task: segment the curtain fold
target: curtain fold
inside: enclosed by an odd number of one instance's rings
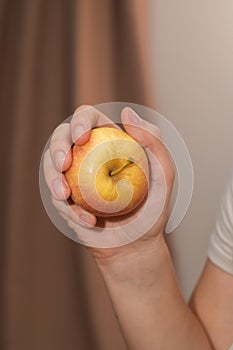
[[[126,350],[124,342],[115,318],[109,298],[100,275],[91,257],[83,247],[71,241],[57,231],[47,216],[40,200],[38,181],[39,162],[45,143],[56,126],[71,114],[79,104],[94,104],[113,101],[127,101],[142,104],[148,103],[147,54],[146,46],[147,34],[145,30],[148,1],[71,0],[67,1],[57,0],[46,1],[40,0],[6,1],[0,0],[0,59],[1,93],[0,97],[1,113],[1,219],[2,229],[0,251],[0,281],[1,331],[0,348],[6,350],[52,350],[76,349],[85,350]]]

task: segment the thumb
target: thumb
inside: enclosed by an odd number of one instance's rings
[[[122,110],[121,115],[122,122],[127,133],[130,135],[144,147],[151,151],[152,155],[154,155],[159,162],[162,167],[169,184],[173,183],[174,177],[175,176],[174,167],[172,162],[168,151],[166,147],[163,143],[161,137],[159,128],[155,125],[144,120],[139,117],[135,111],[128,107],[127,107]]]
[[[166,147],[163,143],[161,138],[160,131],[158,127],[142,119],[137,115],[135,111],[128,107],[127,107],[122,110],[121,115],[122,122],[126,131],[130,135],[143,146],[150,151],[151,151],[152,157],[149,157],[151,162],[153,162],[153,156],[157,159],[161,166],[163,170],[168,188],[168,195],[167,199],[169,199],[173,184],[175,176],[175,169],[172,162],[168,151]]]
[[[154,154],[158,152],[159,149],[164,146],[162,142],[159,128],[155,125],[148,122],[140,118],[136,112],[129,107],[127,107],[122,110],[121,115],[121,119],[125,129],[128,134],[130,135],[143,146],[150,149]]]

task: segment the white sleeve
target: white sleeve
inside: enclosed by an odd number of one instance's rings
[[[216,222],[215,227],[210,238],[210,241],[208,249],[208,256],[211,261],[225,271],[233,275],[233,175],[231,180],[226,188],[221,200],[219,211]]]

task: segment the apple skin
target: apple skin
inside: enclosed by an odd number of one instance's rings
[[[91,130],[90,138],[86,144],[80,146],[75,144],[72,149],[72,165],[64,174],[67,181],[71,189],[71,197],[73,201],[95,216],[106,217],[116,216],[126,214],[132,211],[142,202],[146,195],[148,190],[148,160],[145,152],[138,142],[125,132],[120,129],[108,127],[100,127]],[[101,201],[110,205],[117,199],[119,193],[117,185],[120,180],[124,180],[128,182],[132,189],[132,195],[130,199],[125,190],[118,208],[117,202],[115,210],[111,212],[99,207],[94,195],[90,192],[94,192],[92,186],[95,181],[95,188]],[[84,199],[82,188],[80,184],[80,173],[86,182],[84,187],[88,190],[88,201]],[[102,158],[103,152],[108,154],[108,160],[104,162]],[[139,161],[127,164],[127,160],[131,159],[134,160],[138,157]],[[88,155],[91,155],[91,161],[84,163]],[[87,177],[94,170],[95,174],[94,178]],[[120,171],[116,174],[110,176],[113,171]],[[98,146],[103,147],[97,152]],[[119,151],[122,156],[119,158]]]

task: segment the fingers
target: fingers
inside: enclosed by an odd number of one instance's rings
[[[95,127],[104,126],[119,128],[114,122],[101,112],[92,106],[85,106],[85,105],[78,108],[75,112],[70,124],[71,128],[71,132],[73,143],[81,145],[85,143],[89,140],[90,134],[91,129]]]
[[[57,127],[53,133],[50,143],[50,152],[51,158],[56,169],[60,172],[67,170],[71,165],[72,161],[71,149],[72,141],[70,133],[70,125],[67,123],[63,123]]]
[[[127,107],[122,110],[121,114],[121,118],[125,128],[128,133],[132,136],[145,147],[152,147],[154,143],[155,142],[159,140],[160,142],[162,141],[160,132],[159,128],[155,125],[148,122],[140,118],[134,110],[128,107]]]
[[[129,134],[134,138],[143,146],[151,150],[154,155],[158,155],[161,150],[166,150],[165,146],[163,145],[159,128],[155,125],[148,122],[142,119],[137,115],[135,111],[128,107],[127,107],[122,110],[121,117],[124,127]]]
[[[45,152],[43,165],[45,180],[52,195],[52,201],[62,217],[66,220],[69,225],[73,227],[77,223],[91,227],[95,226],[97,220],[95,216],[89,213],[76,204],[69,205],[63,201],[69,198],[71,194],[71,190],[63,173],[72,165],[72,153],[71,148],[73,143],[82,144],[86,143],[90,136],[91,129],[95,127],[104,126],[119,128],[113,121],[95,108],[91,106],[80,106],[75,112],[70,123],[64,123],[58,126],[53,133],[50,142],[50,148]]]
[[[73,223],[74,224],[79,224],[83,225],[87,227],[94,227],[96,224],[97,220],[95,216],[90,213],[89,213],[76,204],[72,204],[70,205],[62,201],[59,201],[53,198],[52,197],[52,202],[53,204],[60,214],[67,222],[69,224]]]
[[[55,130],[52,136],[50,143],[50,152],[53,163],[55,167],[58,171],[62,172],[66,170],[71,166],[72,160],[71,147],[74,142],[81,145],[87,142],[90,136],[90,132],[92,128],[100,126],[109,126],[119,128],[114,122],[102,113],[95,108],[91,106],[81,106],[76,110],[72,119],[70,123],[64,123],[58,126]]]
[[[174,178],[174,168],[167,149],[163,143],[162,140],[159,128],[153,124],[150,123],[142,119],[137,115],[135,111],[128,107],[127,107],[122,110],[121,117],[124,127],[129,134],[134,138],[143,146],[151,151],[153,155],[157,158],[164,170],[166,174],[167,179],[172,182]]]
[[[43,163],[45,180],[50,191],[52,195],[52,200],[53,204],[58,211],[61,215],[67,222],[70,227],[74,228],[74,225],[78,223],[87,227],[91,227],[95,226],[97,220],[95,216],[89,213],[76,204],[69,205],[63,201],[70,197],[71,193],[70,187],[69,187],[64,175],[55,168],[51,156],[51,152],[48,148],[44,155],[44,161]]]
[[[43,163],[45,180],[50,191],[56,200],[63,200],[67,199],[70,195],[71,191],[63,174],[57,170],[55,169],[51,156],[49,148],[45,153],[44,156],[44,161]]]
[[[66,171],[72,164],[72,156],[71,145],[75,142],[82,144],[88,141],[91,129],[102,125],[106,126],[117,127],[113,122],[102,113],[92,106],[81,106],[76,110],[70,123],[64,123],[58,126],[53,133],[52,137],[51,137],[49,150],[45,152],[44,159],[44,171],[45,179],[49,188],[55,199],[60,200],[65,200],[71,195],[71,191],[65,178],[62,172]],[[82,136],[77,139],[77,135]]]

